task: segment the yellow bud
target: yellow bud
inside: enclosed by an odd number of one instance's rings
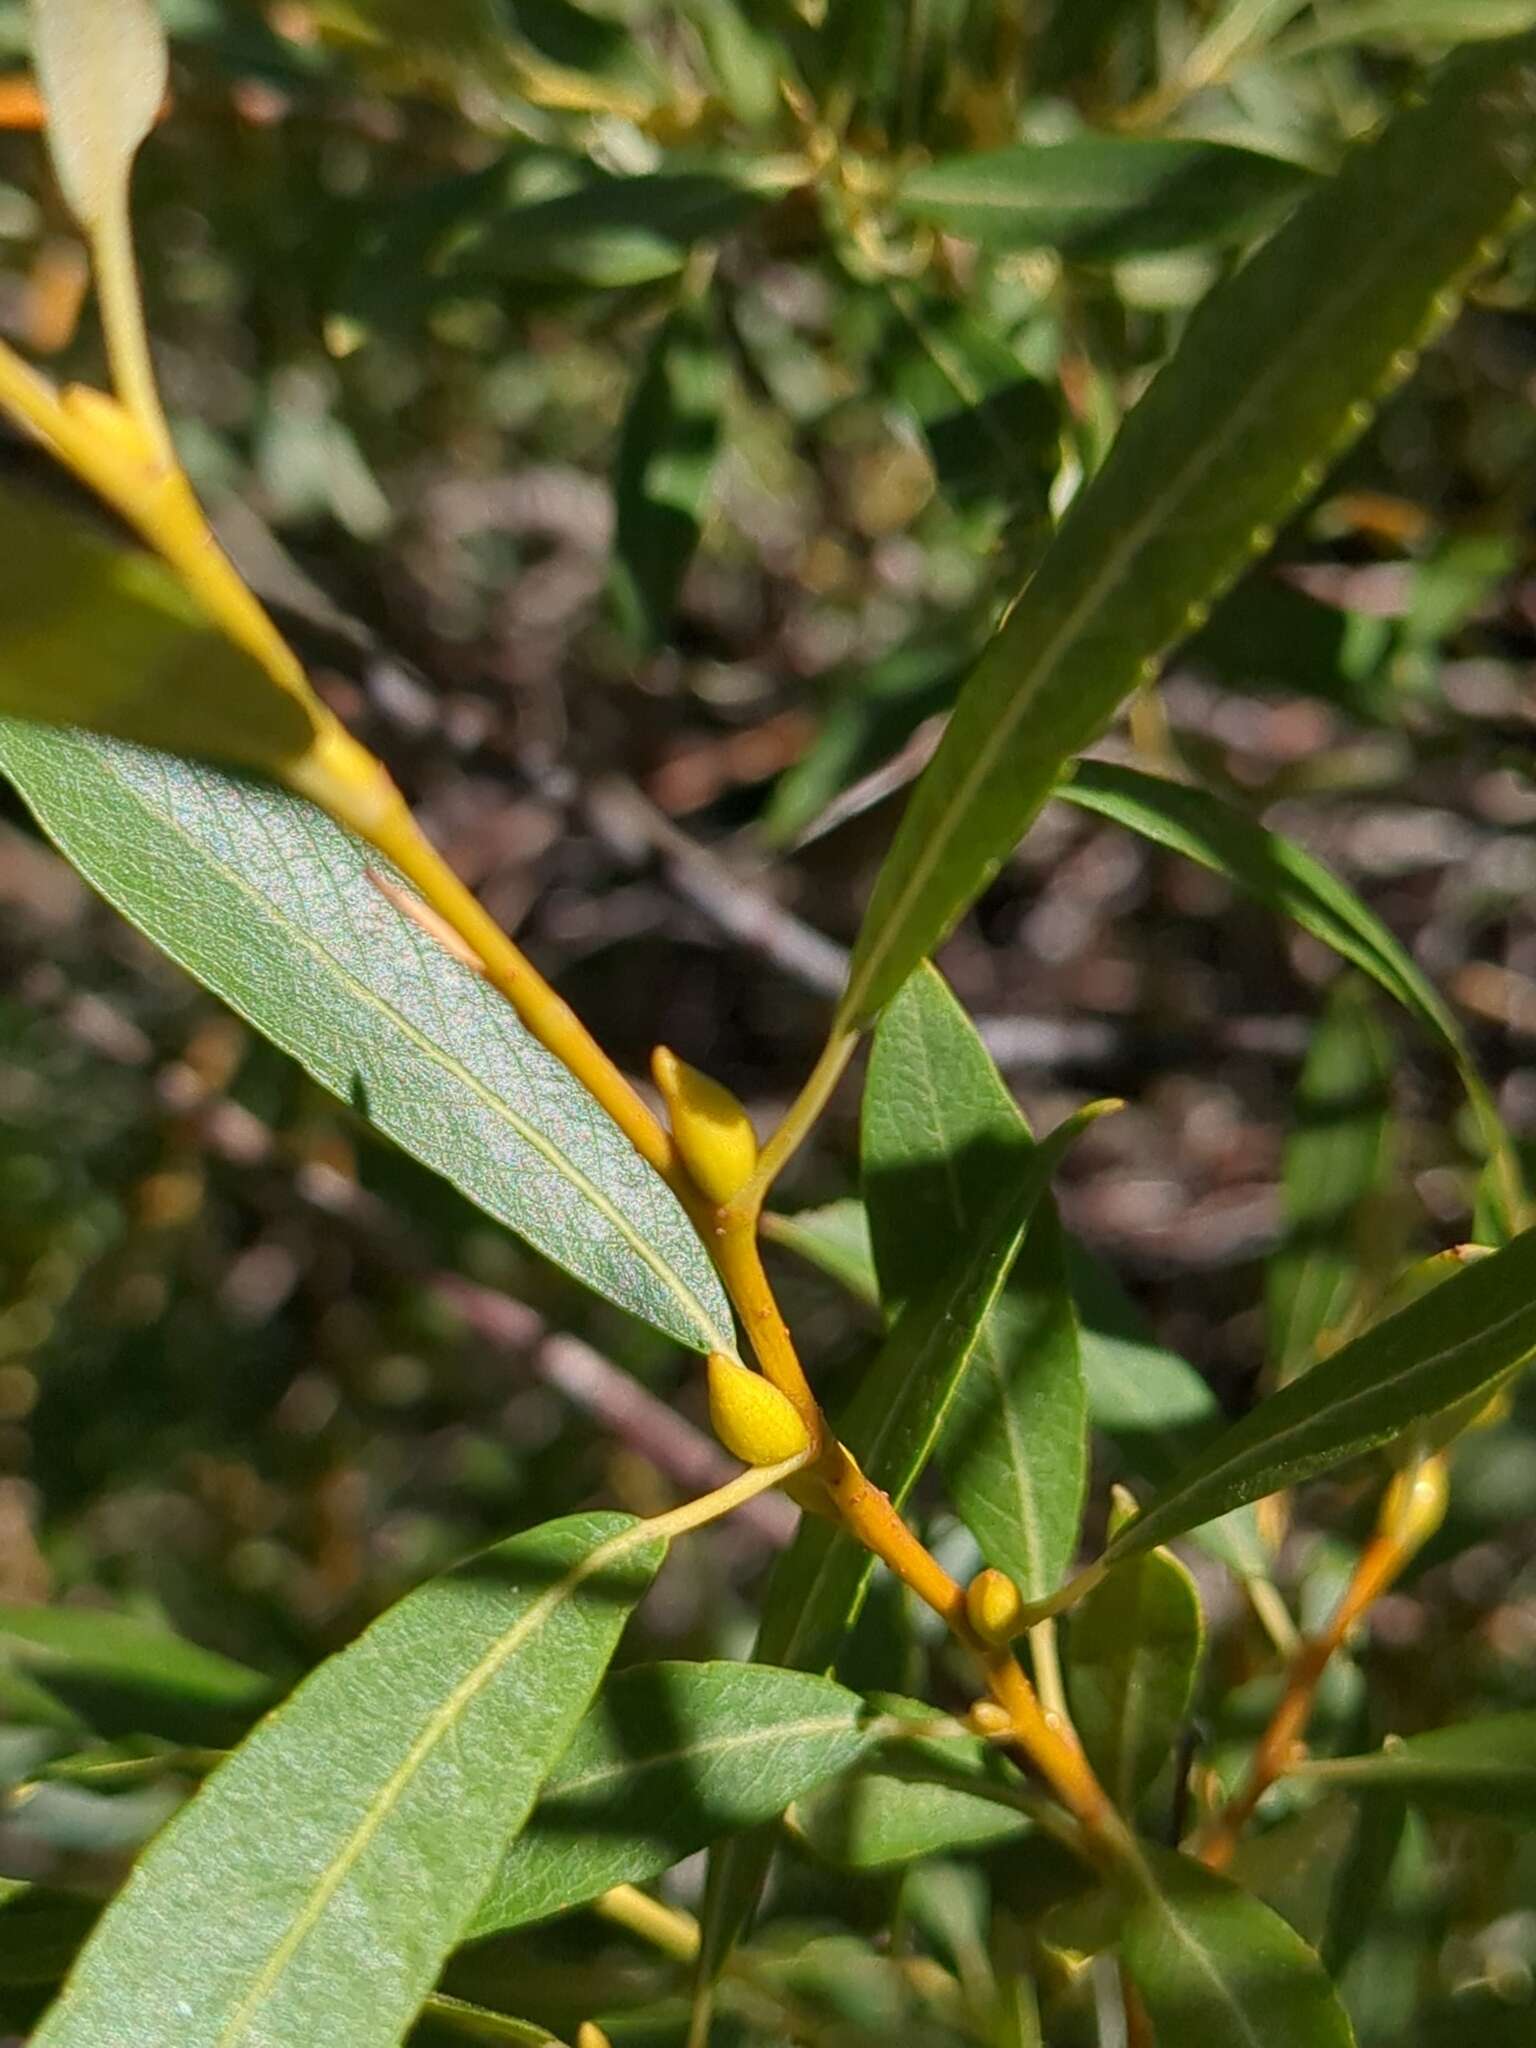
[[[589,2020],[581,2022],[576,2039],[576,2048],[611,2048],[610,2038],[595,2022]]]
[[[1013,1732],[1013,1720],[1005,1708],[992,1699],[981,1699],[974,1703],[965,1718],[970,1731],[987,1740],[1000,1740],[1010,1738]]]
[[[790,1401],[768,1381],[722,1353],[713,1352],[707,1362],[710,1417],[714,1430],[725,1448],[744,1463],[753,1466],[773,1465],[808,1450],[810,1440],[806,1425]]]
[[[1445,1457],[1434,1454],[1412,1467],[1398,1472],[1387,1487],[1378,1517],[1378,1530],[1407,1554],[1417,1552],[1438,1530],[1446,1514],[1448,1501],[1448,1477]]]
[[[657,1047],[652,1058],[652,1074],[668,1110],[671,1128],[684,1164],[698,1188],[716,1204],[728,1202],[750,1178],[758,1159],[757,1138],[745,1109],[730,1091],[681,1060],[666,1047]]]
[[[989,1567],[978,1573],[967,1588],[966,1607],[971,1626],[984,1642],[997,1646],[1005,1644],[1019,1631],[1024,1607],[1018,1587],[1005,1573]]]

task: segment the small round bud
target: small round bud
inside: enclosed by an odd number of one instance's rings
[[[966,1607],[971,1626],[984,1642],[996,1646],[1006,1644],[1020,1629],[1024,1605],[1018,1588],[1008,1575],[989,1567],[979,1572],[966,1589]]]
[[[687,1171],[702,1192],[718,1205],[729,1201],[749,1179],[757,1164],[758,1148],[755,1131],[743,1106],[729,1090],[681,1060],[666,1047],[656,1047],[652,1057],[652,1075],[667,1107],[672,1132]]]
[[[806,1452],[811,1440],[805,1423],[789,1399],[764,1378],[724,1354],[710,1353],[707,1363],[710,1418],[717,1437],[731,1454],[749,1466],[773,1465]]]
[[[1013,1720],[1005,1708],[992,1699],[980,1699],[973,1704],[965,1718],[966,1724],[973,1733],[989,1741],[1008,1739],[1013,1733]]]
[[[576,2048],[612,2048],[610,2038],[603,2029],[590,2019],[581,2023],[576,2036]]]

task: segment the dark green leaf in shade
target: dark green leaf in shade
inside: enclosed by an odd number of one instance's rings
[[[895,397],[910,412],[923,432],[941,489],[958,505],[993,504],[1005,509],[1012,527],[1042,526],[1048,519],[1050,486],[1058,465],[1061,424],[1056,401],[1041,380],[1030,375],[1007,339],[969,307],[895,288],[892,293],[896,314],[879,366]]]
[[[679,593],[700,534],[718,450],[728,371],[712,325],[708,301],[689,298],[672,312],[659,330],[632,393],[620,436],[615,483],[616,522],[614,570],[620,598],[646,644],[655,647],[667,639]]]
[[[977,1339],[938,1451],[951,1498],[989,1563],[1011,1575],[1029,1600],[1044,1597],[1063,1577],[1076,1547],[1086,1474],[1086,1403],[1060,1231],[1052,1206],[1042,1205],[1008,1280]],[[1001,1181],[1016,1175],[1033,1150],[1033,1138],[973,1026],[934,969],[921,970],[891,1007],[876,1034],[865,1091],[862,1132],[862,1173],[874,1254],[888,1313],[893,1319],[939,1280],[954,1249],[982,1225]]]
[[[1233,145],[1194,139],[1083,135],[1052,143],[1025,143],[935,161],[908,172],[897,184],[894,203],[907,214],[1000,251],[1052,246],[1073,259],[1099,262],[1242,239],[1273,220],[1309,180],[1306,170],[1295,164]]]
[[[281,790],[153,751],[14,720],[0,720],[0,763],[47,834],[111,903],[214,992],[388,1136],[585,1283],[691,1348],[734,1350],[729,1308],[704,1249],[676,1200],[581,1086],[529,1035],[485,980],[452,959],[373,887],[369,851],[316,808]]]
[[[1282,1176],[1284,1235],[1265,1269],[1270,1365],[1282,1382],[1308,1369],[1353,1308],[1359,1308],[1393,1263],[1386,1195],[1395,1161],[1391,1112],[1392,1046],[1375,1015],[1367,993],[1353,979],[1338,983],[1310,1045],[1297,1087]]]
[[[1146,2007],[1159,2048],[1354,2048],[1351,2024],[1313,1950],[1273,1911],[1223,1877],[1176,1853],[1147,1849],[1152,1879],[1133,1905],[1122,1932],[1122,1962]]]
[[[0,1663],[20,1670],[102,1736],[145,1734],[173,1741],[216,1743],[233,1738],[271,1701],[274,1689],[269,1679],[169,1632],[125,1615],[85,1607],[6,1604],[0,1605]]]
[[[1065,1672],[1073,1717],[1087,1755],[1102,1783],[1122,1812],[1131,1815],[1178,1747],[1203,1652],[1204,1624],[1198,1592],[1188,1570],[1165,1550],[1152,1550],[1116,1566],[1069,1612]]]
[[[1173,356],[1129,415],[1106,461],[1076,498],[1027,586],[964,688],[941,745],[914,792],[864,918],[839,1019],[848,1028],[869,1022],[952,927],[1038,812],[1068,762],[1101,732],[1136,682],[1270,539],[1272,528],[1319,480],[1326,465],[1367,421],[1371,398],[1408,372],[1415,352],[1453,309],[1455,289],[1484,262],[1520,206],[1536,152],[1536,40],[1484,45],[1444,67],[1425,99],[1394,117],[1375,142],[1355,152],[1244,267],[1214,289],[1192,317]]]
[[[725,1663],[667,1663],[635,1667],[609,1679],[543,1790],[524,1830],[504,1860],[468,1931],[478,1937],[551,1916],[618,1884],[642,1882],[724,1836],[761,1823],[861,1757],[875,1740],[863,1699],[827,1678],[758,1665]]]
[[[590,1702],[628,1616],[658,1568],[664,1549],[642,1522],[591,1512],[545,1525],[487,1551],[411,1595],[320,1668],[235,1753],[142,1857],[128,1886],[106,1913],[34,2040],[47,2048],[275,2048],[334,2039],[354,2048],[392,2048],[413,2018]]]
[[[1495,1385],[1536,1350],[1536,1228],[1491,1255],[1461,1267],[1456,1275],[1379,1323],[1266,1400],[1192,1461],[1110,1542],[1108,1558],[1130,1555],[1165,1541],[1222,1513],[1345,1462]]]

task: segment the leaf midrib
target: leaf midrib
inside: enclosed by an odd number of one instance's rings
[[[1262,2035],[1255,2031],[1245,2006],[1239,2002],[1223,1973],[1204,1944],[1197,1939],[1187,1920],[1176,1911],[1172,1902],[1160,1892],[1149,1894],[1149,1901],[1162,1921],[1169,1937],[1190,1959],[1198,1971],[1213,1988],[1222,2004],[1239,2027],[1244,2048],[1267,2048]]]
[[[407,1754],[370,1801],[355,1829],[312,1887],[286,1931],[217,2038],[215,2048],[233,2048],[277,1987],[287,1968],[430,1755],[476,1697],[536,1630],[593,1574],[633,1551],[657,1540],[649,1524],[641,1520],[588,1552],[534,1602],[432,1711]]]
[[[190,850],[193,858],[217,873],[257,909],[269,925],[325,968],[341,991],[361,1001],[481,1103],[539,1156],[603,1217],[670,1294],[706,1341],[704,1348],[735,1353],[734,1340],[721,1332],[687,1283],[630,1224],[620,1209],[563,1153],[509,1104],[351,971],[320,940],[309,933],[229,863],[188,832],[173,810],[161,810],[104,756],[103,765],[122,793],[149,818],[177,835]],[[254,1015],[246,1002],[217,989],[219,997],[304,1064],[297,1037],[285,1023],[273,1024]]]
[[[653,1771],[700,1759],[710,1759],[757,1745],[812,1738],[824,1734],[859,1732],[856,1713],[852,1711],[778,1722],[730,1734],[710,1737],[669,1751],[633,1759],[620,1758],[577,1777],[548,1781],[542,1797],[551,1803],[579,1796],[616,1782],[631,1781]]]

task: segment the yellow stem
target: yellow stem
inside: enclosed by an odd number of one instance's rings
[[[1048,1618],[1033,1625],[1028,1632],[1030,1656],[1036,1690],[1045,1709],[1058,1717],[1063,1725],[1070,1726],[1071,1720],[1066,1697],[1054,1619]]]
[[[820,1116],[843,1073],[859,1040],[857,1030],[835,1028],[795,1102],[764,1146],[755,1171],[724,1212],[731,1223],[755,1222],[770,1187]]]
[[[1416,1484],[1422,1471],[1444,1512],[1444,1465],[1441,1457],[1430,1457],[1406,1477],[1408,1484],[1389,1488],[1374,1535],[1362,1553],[1332,1616],[1318,1636],[1301,1642],[1290,1662],[1282,1696],[1253,1754],[1242,1786],[1199,1834],[1195,1851],[1212,1870],[1224,1870],[1231,1863],[1241,1836],[1265,1792],[1293,1764],[1299,1754],[1320,1683],[1334,1655],[1376,1600],[1393,1584],[1438,1524],[1438,1512],[1427,1523],[1414,1515]]]
[[[689,1914],[653,1899],[634,1886],[625,1884],[612,1888],[593,1901],[593,1910],[613,1924],[647,1942],[675,1961],[688,1965],[696,1960],[701,1945],[698,1922]]]
[[[814,1456],[827,1442],[826,1424],[764,1270],[753,1219],[732,1220],[729,1206],[705,1219],[700,1229],[748,1336],[749,1342],[766,1378],[792,1402],[808,1429]]]
[[[175,467],[175,457],[152,366],[129,222],[126,188],[110,209],[89,231],[92,265],[114,388],[120,402],[139,425],[156,456],[167,471]]]

